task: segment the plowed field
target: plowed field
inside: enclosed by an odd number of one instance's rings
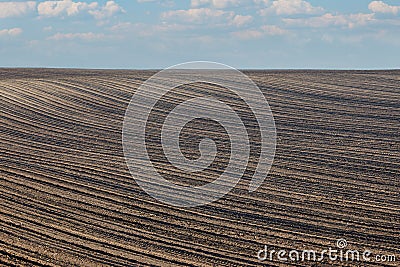
[[[248,192],[248,179],[243,179],[228,195],[208,205],[194,208],[178,208],[163,204],[149,196],[134,182],[125,161],[122,146],[122,128],[125,111],[135,90],[155,72],[148,71],[66,70],[38,69],[0,69],[0,264],[14,266],[309,266],[400,266],[400,71],[245,71],[262,90],[273,112],[277,131],[277,148],[274,163],[268,176],[260,188],[252,193]],[[285,262],[277,259],[260,261],[256,253],[266,245],[272,249],[298,250],[311,249],[321,251],[330,247],[336,248],[336,239],[347,239],[349,249],[363,251],[368,248],[375,255],[396,255],[397,262],[347,262],[325,259],[320,262]]]

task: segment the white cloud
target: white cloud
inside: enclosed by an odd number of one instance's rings
[[[397,14],[400,10],[400,6],[392,6],[387,4],[382,1],[372,1],[368,6],[368,7],[372,12],[379,13],[388,13]]]
[[[230,18],[231,20],[234,16],[234,12],[230,12],[219,10],[212,9],[208,8],[200,8],[196,9],[180,10],[169,11],[162,13],[161,16],[162,19],[176,19],[187,22],[196,23],[206,22],[210,20],[210,19],[215,20],[225,19]]]
[[[249,15],[235,15],[232,20],[231,24],[238,27],[245,25],[249,23],[253,20],[253,17]]]
[[[111,17],[116,14],[121,12],[125,12],[118,4],[113,1],[109,1],[99,10],[90,10],[89,13],[95,17],[97,19],[102,19],[106,18]]]
[[[199,7],[199,6],[208,4],[212,3],[212,0],[191,0],[191,6],[194,7]]]
[[[239,27],[249,23],[253,20],[253,17],[249,15],[237,15],[232,11],[226,11],[218,9],[204,8],[194,8],[196,9],[180,10],[168,11],[161,14],[161,18],[165,20],[177,20],[181,22],[200,24],[205,23],[209,24],[213,24],[213,26],[234,26]]]
[[[64,0],[60,1],[47,1],[39,3],[38,8],[38,12],[40,16],[49,17],[51,17],[63,15],[71,16],[76,15],[82,11],[87,10],[94,9],[98,7],[98,3],[97,2],[93,2],[89,4],[84,2],[74,2],[71,0]]]
[[[56,33],[56,34],[52,36],[47,38],[49,40],[54,40],[58,41],[63,40],[68,40],[79,39],[87,41],[102,39],[106,38],[105,37],[105,35],[101,33],[97,34],[92,32],[88,32],[86,33]]]
[[[174,0],[137,0],[137,2],[141,4],[146,3],[151,3],[158,2],[156,3],[164,7],[173,7],[175,4]]]
[[[309,2],[302,0],[275,0],[277,1],[273,1],[270,7],[259,11],[260,15],[265,15],[272,12],[278,15],[284,15],[305,14],[315,14],[323,12],[325,10],[321,7],[316,7],[312,6]]]
[[[340,26],[344,27],[353,28],[357,26],[361,26],[365,25],[370,22],[374,21],[374,14],[365,14],[361,13],[357,14],[341,15],[335,15],[328,13],[321,16],[301,19],[296,19],[286,18],[282,20],[289,25],[300,26],[317,27]]]
[[[19,35],[24,31],[20,28],[13,28],[11,29],[6,29],[0,30],[0,37],[7,36],[17,36]]]
[[[244,0],[191,0],[191,6],[194,7],[198,7],[204,5],[211,5],[212,7],[219,8],[224,8],[228,6],[232,5],[236,6],[240,4]]]
[[[264,36],[276,36],[285,35],[289,34],[289,31],[281,28],[275,25],[264,25],[257,29],[252,29],[234,32],[233,31],[233,36],[234,36],[240,39],[255,39],[260,38]]]
[[[36,2],[32,1],[28,1],[26,2],[0,2],[0,18],[5,18],[9,17],[20,16],[32,11],[34,11],[36,6]]]
[[[53,27],[51,26],[45,26],[47,27],[43,27],[43,31],[48,32],[53,30]]]
[[[289,33],[288,31],[277,26],[273,25],[265,25],[261,27],[261,28],[264,33],[268,35],[284,35]]]
[[[269,0],[254,0],[252,1],[256,4],[262,4],[267,5],[269,2]]]
[[[134,25],[130,22],[122,22],[118,23],[108,28],[110,30],[114,32],[122,32],[130,30],[133,26]]]
[[[150,28],[151,31],[156,33],[165,32],[178,31],[182,31],[186,30],[193,29],[193,26],[190,25],[174,24],[163,23],[159,25],[152,25]],[[143,28],[142,29],[143,31]]]
[[[39,15],[43,17],[68,16],[73,16],[78,14],[84,11],[86,11],[91,15],[97,19],[104,19],[112,16],[120,12],[125,12],[115,1],[107,1],[105,5],[101,7],[99,6],[98,2],[87,3],[85,2],[75,2],[71,0],[63,0],[61,1],[47,1],[39,3],[38,7],[38,11]]]
[[[150,36],[155,36],[159,37],[163,34],[169,34],[172,32],[176,32],[190,30],[195,28],[195,26],[190,24],[181,24],[172,23],[172,24],[164,22],[165,23],[154,25],[150,24],[138,23],[133,24],[129,22],[122,22],[106,28],[120,38],[125,40],[127,36],[145,36],[143,37]]]
[[[263,36],[263,33],[259,30],[244,30],[242,31],[233,32],[232,34],[233,36],[238,38],[241,39],[255,39],[259,38]]]
[[[321,39],[326,42],[330,43],[339,42],[346,44],[353,44],[371,41],[371,40],[388,41],[388,37],[393,35],[388,35],[388,31],[386,30],[377,30],[373,31],[360,33],[356,33],[349,35],[340,35],[324,34]]]
[[[250,6],[253,4],[263,4],[265,5],[269,3],[269,0],[191,0],[191,7],[196,8],[197,8],[201,6],[210,6],[210,7],[222,9],[231,6],[238,6],[246,4]],[[138,0],[141,1],[147,1],[145,0]]]

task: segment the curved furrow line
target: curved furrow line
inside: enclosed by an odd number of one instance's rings
[[[99,162],[95,162],[91,164],[87,162],[83,162],[73,165],[75,161],[71,160],[72,155],[65,159],[58,157],[42,155],[39,159],[32,159],[32,157],[28,155],[20,154],[19,159],[25,158],[31,162],[41,163],[46,159],[46,165],[56,166],[58,163],[67,166],[63,168],[68,168],[69,165],[71,169],[79,166],[79,172],[86,173],[88,174],[97,171],[99,176],[103,176],[114,175],[122,177],[120,179],[114,178],[112,179],[121,184],[126,184],[126,172],[119,173],[115,171],[115,163],[108,168],[105,165],[101,168],[97,167]],[[342,184],[344,182],[350,185],[354,185],[354,182],[358,182],[358,184],[367,187],[379,189],[384,189],[391,185],[395,186],[399,184],[394,180],[379,181],[369,176],[365,178],[358,177],[356,178],[349,176],[338,176],[336,173],[336,177],[328,176],[325,175],[326,179],[323,180],[330,183],[335,182]],[[310,176],[318,172],[310,172],[299,163],[308,163],[306,160],[295,164],[291,163],[290,165],[293,170],[297,164],[301,166],[297,170]],[[295,158],[302,158],[298,155],[284,158],[290,162],[292,159],[296,162]],[[4,151],[5,155],[8,155],[8,158],[12,158],[12,152]],[[320,154],[308,152],[309,154],[322,155],[327,155],[324,153],[320,153]],[[281,163],[280,166],[284,167],[290,164]],[[308,164],[306,168],[310,168]],[[319,175],[323,175],[323,173],[319,173]],[[358,160],[362,160],[359,157]],[[309,162],[310,165],[313,162]]]
[[[97,179],[94,179],[93,178],[92,183],[97,181],[95,180]],[[84,178],[87,179],[89,178]],[[114,187],[113,189],[115,189]]]
[[[127,207],[130,207],[129,203],[117,202],[116,201],[117,206],[123,206],[127,205]],[[263,214],[259,215],[261,219],[265,219],[268,218],[261,215]],[[242,211],[241,213],[244,217],[245,216],[249,213],[246,213]],[[282,219],[280,219],[281,223],[285,223],[286,225],[286,221]],[[113,202],[113,200],[108,198],[105,198],[108,200],[112,202]],[[69,189],[69,191],[77,191],[75,190]],[[329,231],[329,227],[326,227],[327,231]],[[293,220],[289,218],[287,218],[285,219],[290,219],[289,222]],[[298,224],[301,222],[297,221],[295,222]],[[253,214],[253,218],[255,215],[257,214]],[[340,228],[334,228],[337,230]],[[53,188],[52,190],[54,191],[55,189]],[[276,219],[279,219],[274,217],[276,221]],[[374,227],[376,228],[377,226],[375,225]],[[60,187],[64,187],[62,186],[60,185]],[[337,224],[333,224],[336,225],[337,227]],[[111,204],[106,204],[109,205]],[[308,222],[303,222],[306,223]],[[62,196],[62,193],[61,194]],[[90,197],[90,194],[89,195]]]
[[[283,248],[285,247],[280,247]]]
[[[91,178],[91,183],[92,181],[92,183],[97,181],[95,176],[92,180]],[[90,179],[89,177],[83,179],[86,179],[84,180]],[[308,177],[306,176],[302,176],[306,178]],[[78,171],[81,172],[81,171],[82,170]],[[90,180],[87,180],[89,181],[90,181]],[[60,169],[59,168],[59,170],[60,170]]]
[[[386,229],[385,231],[387,231]],[[214,242],[215,242],[215,241],[214,240]],[[232,244],[231,243],[231,245],[232,245]]]
[[[15,248],[20,249],[17,245],[8,246],[11,247],[13,251],[11,253],[11,250],[5,248],[6,243],[2,240],[0,238],[0,263],[4,266],[21,266],[26,265],[41,266],[46,267],[57,266],[49,263],[33,257],[28,257],[25,255],[31,251],[23,249],[24,253],[23,256],[19,255],[15,252]]]
[[[328,134],[332,132],[332,127],[331,129],[328,129],[327,133],[328,131]],[[378,139],[376,137],[375,136],[374,140]],[[379,138],[379,140],[382,140],[382,138]],[[383,139],[386,140],[391,140],[389,139]],[[351,131],[349,130],[348,130],[349,132]],[[107,130],[109,130],[108,128]],[[290,121],[289,122],[290,124]],[[81,122],[81,124],[82,124],[82,123]],[[52,125],[53,125],[53,124],[52,123]]]
[[[339,88],[343,87],[352,89],[361,90],[363,96],[365,93],[376,94],[383,94],[392,95],[396,96],[398,92],[398,85],[399,79],[395,79],[395,75],[390,78],[384,79],[383,75],[368,74],[363,76],[357,75],[357,77],[352,76],[346,79],[324,79],[325,77],[318,76],[318,78],[305,76],[303,81],[307,81],[310,83],[314,83],[321,87],[330,86],[339,87]],[[361,81],[360,77],[365,78]],[[383,81],[385,82],[378,82]]]
[[[122,237],[122,241],[128,242],[132,241],[136,238],[141,239],[148,239],[151,237],[156,237],[159,242],[165,245],[172,241],[176,243],[175,247],[182,247],[183,249],[191,251],[191,243],[186,241],[177,239],[176,236],[168,236],[168,239],[156,232],[145,230],[147,229],[134,228],[136,232],[127,229],[127,225],[120,225],[116,223],[108,225],[109,226],[117,228],[113,231],[109,231],[102,234],[103,238],[112,236],[113,238]],[[43,212],[37,212],[41,215],[37,217],[45,220],[57,222],[54,217],[59,217],[58,221],[67,227],[75,224],[72,223],[80,223],[78,225],[88,221],[86,220],[90,218],[79,213],[74,213],[74,218],[74,219],[59,216],[60,210],[54,209],[51,215]],[[208,246],[202,245],[198,245],[197,252],[203,250],[204,255],[209,252],[213,252],[217,257],[219,252],[224,252],[229,253],[229,251],[220,249],[214,249],[211,245],[219,241],[216,239],[212,243],[208,242]],[[90,230],[93,231],[95,227],[97,232],[104,232],[107,228],[107,225],[102,226],[102,221],[99,220],[90,220],[91,224]],[[32,204],[23,204],[16,202],[20,205],[24,206],[23,212],[26,212],[29,205],[29,210],[35,210]],[[236,256],[240,256],[240,259],[244,259],[249,256],[245,254],[237,253]],[[225,244],[227,246],[231,246],[238,245],[238,243],[230,242]],[[231,254],[228,258],[235,261]],[[41,203],[37,203],[37,207],[41,207]],[[74,212],[68,210],[66,213],[72,213]],[[199,234],[196,238],[202,238]],[[175,233],[179,236],[179,231]],[[9,198],[11,199],[15,200],[15,198]],[[243,245],[241,249],[245,248]],[[29,201],[33,201],[30,198]],[[48,213],[47,206],[46,211]],[[18,208],[17,211],[21,211]],[[156,243],[150,241],[150,243]],[[64,222],[69,222],[68,224]]]
[[[126,255],[120,256],[118,255],[124,253],[117,253],[109,248],[101,247],[94,250],[95,243],[88,244],[89,239],[82,239],[85,241],[68,241],[68,237],[71,239],[75,238],[72,232],[67,236],[62,235],[56,232],[57,233],[46,231],[46,228],[36,228],[37,223],[31,224],[28,218],[21,218],[20,220],[24,222],[28,227],[21,226],[21,223],[14,227],[9,224],[0,223],[3,227],[7,227],[7,229],[4,233],[12,236],[16,236],[23,234],[21,238],[27,241],[52,248],[63,248],[69,252],[72,256],[79,257],[86,256],[90,259],[103,264],[106,266],[123,266],[135,264],[140,264],[142,260],[148,257],[151,262],[151,257],[142,253],[136,252],[137,255],[131,254],[127,257]],[[18,219],[12,216],[10,216],[15,220]],[[136,256],[136,260],[132,257],[132,256]],[[47,230],[53,230],[52,228]],[[160,257],[158,260],[162,260]]]
[[[150,71],[33,70],[0,70],[0,197],[2,205],[0,212],[0,264],[66,266],[121,266],[134,265],[163,266],[168,265],[183,266],[258,266],[265,263],[270,266],[302,266],[301,262],[258,261],[255,253],[266,245],[275,250],[313,248],[321,250],[333,246],[337,238],[346,238],[352,249],[371,249],[375,253],[400,254],[399,215],[400,195],[398,191],[400,172],[398,160],[400,145],[398,130],[400,126],[400,73],[396,71],[245,71],[259,85],[273,112],[277,129],[278,144],[274,164],[263,185],[255,192],[247,192],[250,175],[246,174],[236,187],[222,199],[205,206],[187,209],[168,206],[153,199],[140,189],[130,174],[123,156],[121,134],[124,113],[131,97],[143,82],[156,72]],[[224,91],[214,91],[211,84],[193,84],[189,87],[197,92],[213,92],[241,112],[247,111],[238,102]],[[204,176],[182,177],[191,182],[210,182],[218,166],[204,172]],[[174,105],[192,95],[188,89],[177,94],[168,103]],[[218,110],[214,105],[197,107],[211,112]],[[365,266],[395,266],[391,263],[384,264],[369,262]],[[231,80],[230,76],[217,76],[221,82]],[[197,134],[208,135],[210,131],[203,128]],[[251,121],[251,116],[245,112],[242,119]],[[157,147],[155,141],[150,139],[149,148]],[[173,174],[166,164],[164,174]],[[327,261],[320,264],[330,266],[336,263]],[[146,98],[156,97],[151,92],[147,92]],[[168,86],[174,78],[163,80]],[[189,149],[189,154],[193,156],[198,152]],[[165,188],[160,188],[160,194],[166,194]],[[186,195],[182,194],[176,198],[185,199]],[[135,103],[142,108],[144,103]],[[160,108],[156,113],[164,114]]]
[[[110,121],[107,125],[105,120],[102,125],[98,123],[97,125],[89,122],[89,118],[83,119],[77,116],[73,117],[62,115],[63,113],[56,111],[57,115],[50,113],[52,112],[46,113],[46,107],[24,106],[22,111],[26,112],[23,117],[23,118],[35,121],[37,120],[42,121],[46,121],[46,119],[50,120],[57,120],[56,124],[60,127],[68,125],[72,125],[73,126],[68,128],[72,129],[76,126],[81,126],[81,128],[85,127],[90,127],[95,130],[97,126],[101,129],[98,130],[106,130],[110,132],[110,133],[115,132],[115,127],[109,125],[115,125],[115,121]],[[98,116],[90,118],[92,121],[96,118],[100,118]],[[50,125],[52,126],[55,122],[51,122]],[[8,112],[11,116],[12,113],[9,110]],[[6,112],[6,109],[3,111]],[[88,125],[84,124],[88,123]]]
[[[341,158],[345,158],[360,161],[364,160],[370,162],[377,164],[387,164],[391,165],[396,169],[399,165],[396,161],[400,153],[394,152],[390,154],[386,154],[378,153],[377,151],[370,149],[368,154],[364,154],[360,153],[359,148],[358,149],[350,147],[349,146],[347,150],[339,146],[332,148],[327,147],[322,149],[320,148],[309,147],[305,150],[303,146],[292,144],[288,145],[286,144],[280,144],[278,148],[284,150],[290,148],[298,153],[307,153],[314,156],[321,155],[325,157],[333,156]],[[57,161],[61,159],[54,159],[51,155],[47,156],[46,149],[34,148],[38,153],[41,152],[43,157],[44,157],[50,161],[59,162]],[[89,159],[87,153],[82,156],[73,154],[69,154],[70,159]],[[95,165],[99,163],[99,161],[106,163],[101,158],[97,158],[93,164]],[[14,146],[18,146],[25,147],[25,150],[31,146],[25,146],[22,144],[17,144],[13,143]],[[119,160],[122,158],[118,157],[114,160]],[[71,163],[75,161],[70,160]],[[379,159],[376,158],[379,156]],[[383,160],[379,160],[382,158]]]
[[[358,157],[358,158],[354,157],[348,156],[350,157],[346,157],[346,161],[351,163],[356,166],[363,165],[361,164],[367,162],[370,164],[375,164],[373,165],[378,166],[381,164],[386,163],[388,166],[385,171],[387,171],[386,172],[391,170],[395,172],[398,168],[396,163],[394,162],[385,162],[377,160],[364,159],[362,162],[362,158]],[[334,154],[319,153],[321,154],[319,154],[322,160],[323,159],[327,163],[331,162],[334,163],[343,158],[345,157],[343,156],[338,156]],[[296,155],[297,159],[303,159],[307,160],[309,158],[314,158],[311,156],[307,155],[311,155],[315,154],[309,151],[305,152],[301,152],[301,154],[299,154],[296,150],[297,154]],[[391,165],[393,165],[393,167],[388,167]],[[307,156],[303,156],[305,153]]]
[[[388,151],[384,154],[377,149],[379,148],[374,148],[372,151],[370,145],[369,147],[359,146],[359,144],[356,146],[348,148],[354,150],[368,149],[368,155],[374,154],[378,155],[382,155],[382,157],[387,157],[393,155],[395,155],[395,159],[396,159],[398,152],[398,150],[390,150],[385,149],[383,150]],[[293,130],[292,134],[289,136],[293,136],[296,132],[299,137],[306,137],[302,131],[297,131],[297,132]],[[279,147],[285,148],[285,146],[290,147],[294,145],[294,144],[287,145],[283,144],[279,144]],[[325,150],[334,151],[339,150],[337,149],[333,150],[328,147],[323,149]],[[279,138],[282,139],[287,138],[281,134],[280,134]],[[10,140],[5,138],[4,142],[10,142]],[[34,144],[34,140],[32,140],[30,145],[33,146]],[[49,145],[47,144],[40,143],[40,147],[42,147],[42,145]],[[17,144],[13,143],[13,144],[18,145],[23,145],[22,142]],[[391,164],[396,164],[395,160]],[[12,136],[12,133],[9,132],[9,135]],[[345,151],[344,149],[340,149],[340,151]],[[391,154],[387,155],[389,151],[390,151]],[[336,146],[341,147],[337,145],[340,145],[335,143]],[[288,128],[286,131],[290,131]],[[347,147],[342,145],[341,145],[342,147]],[[52,146],[55,148],[57,147]],[[311,131],[310,134],[312,133]],[[381,149],[382,151],[382,146]]]
[[[93,179],[92,182],[95,182],[96,180],[97,179]],[[89,177],[85,178],[86,180],[90,178],[87,178]]]
[[[100,126],[107,129],[112,129],[111,127],[107,127],[107,125],[100,125],[98,121],[97,124],[91,124],[99,119],[99,114],[90,114],[91,109],[86,109],[85,113],[78,104],[74,104],[70,103],[66,105],[60,101],[53,102],[48,103],[42,100],[33,100],[29,101],[25,100],[26,96],[17,97],[13,96],[13,93],[6,93],[2,95],[9,99],[11,105],[15,105],[15,102],[18,102],[22,108],[29,111],[31,110],[34,115],[38,116],[43,115],[47,115],[49,119],[53,116],[58,119],[63,120],[75,122],[83,122],[89,126]],[[110,119],[111,123],[115,121],[115,114]],[[107,122],[107,116],[100,118],[106,122]],[[41,115],[44,111],[46,113]]]
[[[275,87],[289,88],[288,91],[295,92],[291,90],[298,89],[302,92],[313,93],[317,96],[325,95],[328,96],[338,96],[358,97],[362,97],[373,100],[382,100],[386,101],[392,97],[397,96],[398,92],[395,90],[398,89],[398,85],[389,84],[381,85],[381,88],[387,89],[390,85],[394,91],[386,92],[379,91],[379,88],[372,86],[368,88],[362,87],[357,84],[352,86],[348,84],[337,84],[335,79],[335,84],[329,84],[323,83],[318,80],[318,82],[313,81],[309,82],[302,80],[300,88],[299,78],[294,77],[292,80],[286,78],[284,79],[280,79],[278,78],[274,80],[261,80],[260,82],[266,83]],[[349,100],[353,98],[344,98],[344,100]],[[376,92],[375,89],[378,89]]]
[[[130,203],[129,202],[129,204],[130,204]]]
[[[34,227],[30,227],[32,232],[40,233],[40,229],[50,229],[58,237],[66,233],[78,240],[83,239],[86,244],[91,243],[98,243],[102,244],[99,254],[108,254],[105,249],[118,250],[120,254],[124,254],[131,260],[136,258],[136,263],[141,263],[137,260],[139,255],[142,257],[150,256],[159,260],[163,260],[155,255],[147,255],[142,252],[150,246],[153,251],[161,250],[171,252],[180,256],[180,261],[170,258],[169,261],[176,264],[181,264],[189,259],[193,257],[203,257],[202,261],[214,261],[218,264],[220,258],[224,257],[225,262],[233,264],[237,264],[242,260],[240,255],[236,254],[237,258],[227,255],[221,255],[215,252],[211,249],[205,251],[198,247],[194,250],[187,246],[183,246],[181,242],[173,243],[159,239],[156,241],[151,241],[151,235],[144,236],[140,235],[132,235],[128,238],[123,236],[119,233],[110,235],[93,235],[92,233],[82,232],[75,228],[73,230],[57,224],[53,224],[39,220],[40,222],[27,220],[32,216],[25,212],[28,216],[22,216],[19,210],[15,210],[19,217],[14,214],[9,213],[4,214],[13,219],[17,224],[19,219],[24,222],[24,225],[32,223]],[[80,241],[69,241],[71,242],[70,247],[79,247]],[[65,239],[58,239],[67,244],[68,242],[64,242]],[[20,225],[20,228],[29,229],[25,227]],[[134,258],[130,257],[130,255],[135,255]],[[252,262],[255,263],[256,259]]]
[[[56,97],[52,94],[41,92],[36,92],[35,97],[32,96],[32,91],[36,88],[40,88],[41,85],[34,82],[30,82],[30,86],[27,90],[27,85],[23,83],[16,83],[8,84],[7,90],[14,89],[9,93],[14,94],[17,92],[24,98],[21,100],[28,98],[32,101],[39,103],[50,105],[49,108],[59,109],[62,110],[69,111],[69,113],[79,113],[85,106],[82,102],[83,98],[84,99],[90,100],[90,104],[86,106],[89,111],[97,107],[100,108],[98,111],[104,111],[104,115],[112,115],[116,106],[123,104],[123,102],[109,102],[110,106],[107,107],[101,100],[97,101],[93,101],[90,99],[84,98],[84,95],[81,96],[77,95],[76,88],[71,88],[59,86],[60,85],[51,84],[50,88],[57,91],[59,93]],[[71,95],[75,96],[72,100],[75,99],[77,103],[71,100]],[[68,103],[68,105],[63,105],[64,103]],[[86,115],[92,115],[90,112]],[[21,94],[22,91],[25,94]],[[37,96],[41,96],[39,99]]]

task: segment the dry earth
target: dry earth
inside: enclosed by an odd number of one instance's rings
[[[218,201],[205,206],[186,209],[167,206],[153,199],[138,187],[127,168],[122,150],[121,133],[124,114],[131,97],[142,82],[152,75],[151,71],[60,70],[45,69],[0,69],[0,264],[15,266],[260,266],[400,266],[400,162],[400,71],[250,71],[246,72],[259,86],[268,100],[274,115],[277,131],[277,148],[275,160],[269,175],[261,187],[254,194],[247,191],[247,179],[243,179],[231,193]],[[349,249],[370,250],[375,254],[397,255],[397,262],[343,262],[337,261],[305,262],[259,261],[255,254],[267,244],[272,249],[313,249],[320,251],[333,247],[338,238],[346,238]]]

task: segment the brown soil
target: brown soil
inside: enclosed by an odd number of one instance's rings
[[[137,186],[126,165],[121,144],[121,131],[125,110],[136,88],[154,72],[148,71],[64,70],[41,69],[0,69],[0,264],[14,266],[308,266],[398,266],[400,259],[400,160],[400,71],[246,71],[262,90],[273,111],[278,136],[275,160],[269,175],[262,186],[255,193],[248,193],[246,182],[241,183],[228,195],[216,202],[205,206],[186,209],[167,206],[153,199]],[[266,245],[274,249],[314,249],[319,251],[333,247],[338,238],[345,238],[349,244],[348,249],[371,250],[374,254],[397,255],[397,262],[283,262],[278,260],[261,262],[256,257],[257,252]]]

